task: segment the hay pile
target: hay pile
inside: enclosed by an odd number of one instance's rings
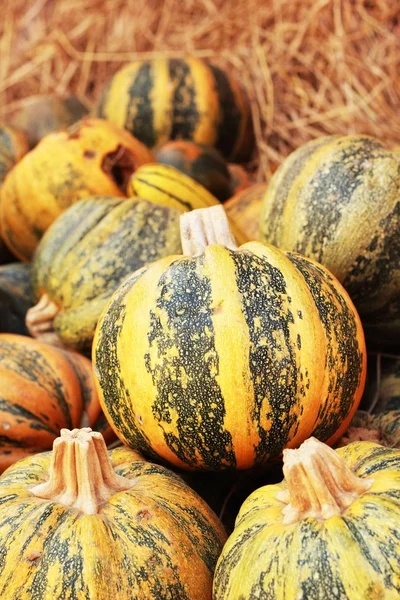
[[[0,24],[0,116],[3,120],[28,97],[40,93],[76,94],[90,107],[108,77],[120,66],[131,60],[156,56],[180,57],[189,54],[208,59],[235,72],[248,91],[252,104],[258,149],[254,164],[261,179],[292,150],[311,138],[324,134],[359,132],[378,136],[390,145],[400,145],[400,11],[398,3],[390,0],[31,0],[3,0]]]

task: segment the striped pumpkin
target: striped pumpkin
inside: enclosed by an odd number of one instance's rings
[[[169,142],[161,147],[155,154],[156,159],[158,163],[171,166],[198,182],[219,200],[223,202],[232,196],[233,190],[232,178],[227,164],[219,152],[215,148],[201,144],[197,144],[189,140],[177,140]],[[240,168],[239,165],[234,165]]]
[[[3,237],[6,243],[15,255],[22,260],[26,261],[30,259],[44,233],[54,220],[72,204],[83,198],[96,194],[119,196],[125,196],[127,182],[133,171],[140,165],[154,160],[150,151],[127,132],[105,121],[87,119],[66,131],[49,134],[30,152],[23,158],[10,174],[3,187],[0,217]]]
[[[271,599],[290,600],[300,599],[325,600],[394,600],[400,597],[400,541],[398,533],[400,526],[399,498],[400,492],[400,451],[365,442],[355,443],[335,451],[314,439],[309,439],[297,450],[289,450],[284,452],[284,468],[285,480],[280,484],[264,486],[253,493],[244,503],[237,518],[235,530],[226,543],[216,568],[213,590],[213,600]]]
[[[44,453],[17,463],[0,477],[0,532],[2,543],[2,566],[0,574],[0,597],[4,599],[33,600],[126,600],[130,599],[211,600],[212,580],[215,565],[226,537],[223,527],[214,513],[178,476],[162,467],[145,462],[136,452],[121,447],[108,453],[101,435],[87,429],[63,430],[54,444],[52,453]]]
[[[107,418],[122,442],[151,456],[157,456],[177,467],[199,469],[250,468],[280,454],[285,446],[295,447],[311,434],[333,443],[346,429],[357,407],[364,387],[366,354],[362,329],[356,312],[346,292],[328,271],[316,263],[296,254],[285,254],[274,247],[255,242],[246,244],[238,249],[233,239],[222,206],[186,213],[181,217],[183,256],[172,256],[156,262],[126,280],[113,297],[98,324],[93,347],[93,357],[101,402]]]
[[[32,335],[46,342],[90,352],[95,329],[99,317],[112,294],[126,277],[144,265],[167,255],[181,251],[179,228],[179,211],[164,206],[160,206],[138,199],[131,199],[104,197],[91,197],[76,203],[55,221],[46,233],[37,250],[33,264],[32,284],[35,299],[39,303],[28,312],[27,325]]]
[[[53,441],[63,427],[77,427],[82,423],[93,425],[100,416],[101,411],[94,385],[90,360],[74,353],[66,352],[24,336],[9,334],[0,334],[0,409],[1,413],[0,428],[0,472],[19,459],[36,452],[51,449]]]
[[[197,143],[215,146],[227,158],[243,159],[248,157],[254,144],[250,107],[246,94],[238,82],[226,72],[197,58],[161,59],[132,62],[116,72],[103,91],[96,110],[97,115],[125,128],[150,148],[161,146],[170,140],[181,139],[189,139]]]
[[[361,410],[356,412],[349,428],[341,439],[339,445],[344,446],[352,442],[359,441],[372,441],[390,447],[400,448],[400,410],[390,410],[375,414],[371,414]]]
[[[30,335],[25,324],[25,319],[27,310],[34,305],[31,284],[31,264],[13,263],[0,267],[0,333],[14,333],[24,335]]]
[[[322,263],[339,279],[353,299],[365,326],[367,337],[387,343],[391,339],[396,343],[400,333],[400,253],[398,241],[400,233],[400,161],[377,140],[371,137],[358,135],[322,137],[307,143],[289,156],[272,178],[265,197],[261,225],[262,239],[286,250],[299,252]]]
[[[69,127],[87,115],[88,110],[77,97],[71,96],[64,98],[53,95],[41,95],[25,98],[22,106],[11,115],[11,122],[14,126],[23,131],[28,141],[30,149],[32,148],[44,137],[50,133]]]
[[[262,183],[250,186],[236,194],[223,205],[228,215],[241,229],[248,236],[250,240],[257,240],[259,236],[260,216],[264,197],[267,187],[267,183]]]

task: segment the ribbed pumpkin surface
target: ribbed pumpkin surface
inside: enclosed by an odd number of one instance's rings
[[[365,136],[333,136],[319,138],[304,145],[289,156],[273,177],[266,193],[261,223],[262,239],[287,250],[297,251],[322,263],[340,280],[354,301],[369,335],[385,342],[392,338],[397,341],[400,330],[400,247],[398,241],[400,233],[400,162],[394,153],[389,151],[376,139]]]
[[[92,350],[102,406],[119,437],[129,445],[151,455],[157,455],[179,467],[214,469],[231,468],[246,469],[280,454],[284,446],[295,446],[310,435],[333,442],[345,430],[355,411],[364,387],[366,356],[362,328],[352,303],[340,284],[321,266],[296,254],[285,254],[271,246],[254,242],[246,244],[235,252],[214,243],[195,258],[174,256],[158,261],[126,281],[115,294],[98,324]]]
[[[162,145],[171,139],[188,139],[203,144],[215,146],[228,158],[247,158],[252,149],[254,141],[252,130],[250,106],[244,91],[238,83],[226,72],[197,58],[184,59],[160,59],[149,61],[139,61],[129,64],[118,71],[109,82],[104,90],[97,108],[97,114],[128,130],[137,138],[150,148]]]
[[[93,197],[81,201],[68,209],[51,227],[42,240],[35,256],[32,279],[34,294],[37,301],[44,293],[58,306],[59,311],[54,320],[53,329],[65,345],[85,350],[90,350],[95,329],[99,316],[113,293],[127,276],[149,262],[181,250],[179,230],[179,211],[163,206],[159,206],[142,200],[105,197]]]
[[[44,233],[54,220],[72,204],[83,198],[96,194],[119,196],[125,196],[127,179],[138,166],[154,160],[150,151],[126,131],[99,119],[86,119],[68,130],[48,135],[30,152],[20,162],[7,179],[2,191],[1,216],[2,235],[8,246],[17,257],[26,261],[30,259]]]
[[[8,470],[0,479],[0,532],[2,543],[2,567],[0,575],[0,597],[4,600],[126,600],[130,599],[211,600],[212,575],[226,536],[222,526],[213,512],[177,475],[161,467],[138,460],[138,455],[130,449],[118,449],[108,453],[117,474],[132,481],[133,487],[127,491],[118,493],[102,504],[99,514],[86,515],[57,501],[44,500],[33,495],[31,488],[47,481],[51,453],[41,454],[19,463]]]
[[[0,472],[17,460],[32,453],[50,449],[61,428],[73,428],[79,426],[83,418],[93,425],[100,414],[100,407],[94,386],[90,360],[76,354],[65,352],[27,337],[8,334],[0,334]]]
[[[0,267],[0,333],[15,333],[25,335],[29,335],[25,325],[25,318],[27,310],[34,304],[33,299],[31,283],[31,264],[14,263]]]
[[[299,598],[310,600],[365,600],[370,599],[395,600],[400,594],[399,494],[400,490],[400,451],[371,443],[358,442],[337,450],[351,471],[363,480],[372,480],[372,486],[342,513],[323,520],[309,517],[288,525],[283,523],[284,495],[288,489],[285,482],[260,488],[245,501],[237,518],[235,530],[224,547],[216,569],[213,593],[214,600],[293,600]]]

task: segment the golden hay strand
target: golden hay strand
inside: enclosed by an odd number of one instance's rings
[[[75,94],[91,108],[108,77],[122,65],[131,60],[163,56],[180,57],[190,54],[210,60],[232,71],[247,89],[251,101],[257,142],[257,153],[252,164],[258,168],[259,178],[265,177],[294,148],[318,135],[357,132],[378,136],[390,145],[400,145],[400,5],[392,0],[205,0],[34,0],[3,0],[0,27],[0,116],[3,120],[29,96],[44,93]]]

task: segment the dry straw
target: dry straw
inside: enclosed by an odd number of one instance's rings
[[[1,0],[0,39],[0,118],[4,120],[31,95],[46,93],[76,93],[90,108],[107,78],[119,67],[131,60],[162,56],[181,57],[189,54],[211,60],[235,73],[247,89],[251,99],[258,149],[254,162],[260,180],[292,150],[313,137],[325,134],[365,133],[377,136],[391,145],[400,145],[400,6],[398,0],[28,0]]]

